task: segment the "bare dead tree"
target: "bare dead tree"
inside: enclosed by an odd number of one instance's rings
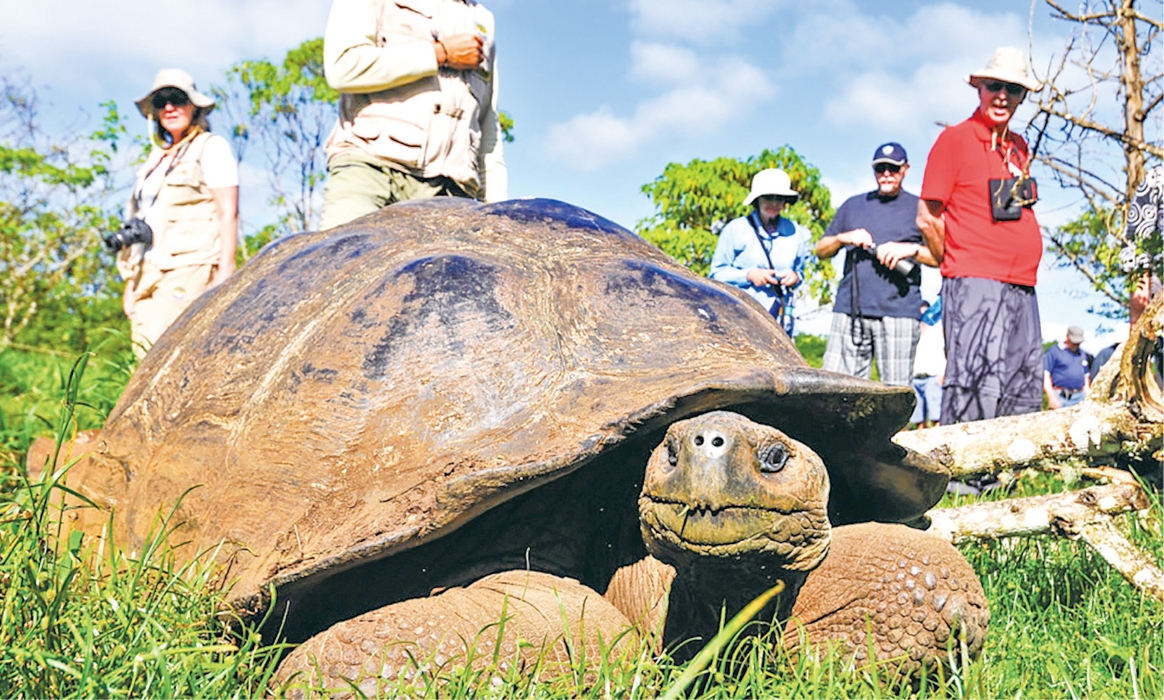
[[[1144,176],[1149,158],[1164,159],[1160,133],[1160,105],[1164,89],[1161,37],[1162,22],[1157,1],[1145,12],[1141,0],[1081,0],[1077,9],[1071,11],[1059,0],[1033,0],[1031,12],[1041,5],[1050,10],[1051,18],[1071,26],[1063,50],[1048,61],[1044,70],[1035,65],[1034,74],[1046,85],[1039,95],[1031,125],[1036,131],[1037,159],[1060,186],[1078,191],[1087,205],[1079,219],[1050,232],[1051,245],[1064,263],[1081,271],[1097,291],[1107,296],[1120,309],[1126,308],[1128,281],[1118,259],[1119,250],[1130,244],[1124,232],[1128,202]]]

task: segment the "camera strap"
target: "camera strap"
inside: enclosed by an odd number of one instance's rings
[[[776,298],[769,312],[791,336],[791,331],[787,315],[787,298],[790,293],[783,285],[776,283]],[[773,237],[768,237],[768,245],[765,245],[764,237],[760,233],[761,224],[758,212],[754,210],[747,218],[749,223],[764,254],[770,269],[775,269],[770,255],[771,249],[774,245]],[[777,227],[780,220],[778,216]]]

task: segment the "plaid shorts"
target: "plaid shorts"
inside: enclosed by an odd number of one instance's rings
[[[847,314],[834,312],[829,336],[823,361],[823,369],[871,379],[873,358],[876,357],[880,381],[888,385],[907,386],[911,384],[916,346],[920,336],[920,320],[903,317],[854,317]]]

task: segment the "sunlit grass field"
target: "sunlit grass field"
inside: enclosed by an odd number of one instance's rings
[[[0,354],[2,442],[10,474],[0,498],[0,690],[1,697],[256,697],[281,690],[270,681],[281,647],[264,645],[253,630],[236,622],[225,609],[222,592],[211,585],[212,572],[199,564],[178,564],[160,536],[136,558],[125,557],[116,544],[89,543],[62,528],[58,505],[62,491],[51,483],[27,483],[18,461],[32,436],[98,426],[115,401],[134,364],[128,359],[89,358],[82,374],[71,360],[10,351]],[[382,689],[385,695],[419,697],[659,697],[685,688],[684,697],[1145,698],[1164,698],[1164,608],[1140,595],[1085,545],[1044,537],[961,547],[980,577],[991,605],[991,626],[983,657],[953,674],[910,685],[896,678],[891,667],[852,669],[841,656],[791,658],[762,636],[727,645],[690,682],[691,665],[676,665],[645,650],[626,661],[587,660],[551,679],[486,665],[468,669],[441,668],[430,659],[417,658],[410,679]],[[1120,526],[1146,553],[1162,562],[1161,504],[1158,494],[1150,494],[1152,505],[1146,517],[1123,516]],[[1011,495],[1036,495],[1065,489],[1057,478],[1041,475],[1018,480]],[[969,503],[964,496],[941,505]]]

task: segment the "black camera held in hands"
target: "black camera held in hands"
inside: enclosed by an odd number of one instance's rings
[[[153,241],[153,233],[151,228],[144,220],[137,218],[130,218],[124,222],[121,228],[104,236],[103,241],[106,248],[111,252],[115,253],[136,243],[143,243],[145,248],[151,248]]]
[[[912,273],[916,266],[915,262],[908,258],[902,258],[892,269],[904,276],[907,276]],[[875,259],[878,257],[878,246],[874,245],[866,251]]]

